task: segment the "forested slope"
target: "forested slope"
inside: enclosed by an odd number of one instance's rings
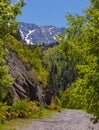
[[[48,70],[49,74],[48,83],[46,87],[49,91],[48,93],[53,96],[55,100],[55,96],[56,97],[60,98],[62,93],[69,87],[72,82],[74,82],[77,76],[75,67],[73,63],[67,59],[61,50],[59,45],[55,45],[57,46],[49,47],[49,48],[44,50],[43,53],[43,57],[44,67]]]

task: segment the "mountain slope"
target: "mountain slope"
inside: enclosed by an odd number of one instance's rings
[[[19,30],[23,39],[24,40],[28,43],[26,44],[35,44],[50,43],[56,43],[57,41],[55,37],[57,34],[64,34],[65,28],[66,27],[57,27],[49,25],[47,26],[38,26],[34,24],[30,24],[21,22],[19,28]]]

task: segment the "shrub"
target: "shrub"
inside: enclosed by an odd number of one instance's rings
[[[28,117],[31,115],[31,107],[29,105],[29,101],[26,99],[22,99],[24,100],[17,100],[13,106],[13,110],[17,113],[16,116],[19,117],[21,118]],[[16,113],[12,113],[12,115],[14,116],[16,115],[13,115],[14,114]]]
[[[31,117],[33,113],[37,110],[37,103],[34,101],[29,101],[26,99],[22,99],[24,100],[17,100],[13,106],[13,108],[11,112],[12,119],[13,118],[19,117],[20,118]]]
[[[3,123],[8,117],[9,119],[10,113],[8,113],[8,109],[11,108],[5,104],[7,103],[4,103],[0,102],[0,122],[2,122]]]
[[[48,106],[49,109],[54,110],[58,110],[59,108],[56,104],[52,103]]]

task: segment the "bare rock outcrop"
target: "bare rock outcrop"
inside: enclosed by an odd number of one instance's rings
[[[21,99],[23,98],[27,98],[31,100],[37,100],[44,104],[45,104],[45,100],[43,94],[42,83],[39,82],[35,77],[35,75],[32,75],[30,79],[29,76],[28,77],[30,71],[31,71],[29,67],[29,66],[26,65],[21,59],[15,51],[16,50],[14,50],[10,48],[8,48],[9,52],[9,54],[6,58],[7,64],[10,68],[10,71],[12,75],[15,80],[13,86],[14,97],[15,99],[17,98]]]

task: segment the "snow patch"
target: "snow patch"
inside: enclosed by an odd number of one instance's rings
[[[55,40],[57,40],[55,36],[52,38]]]
[[[29,30],[28,36],[29,35],[37,30],[38,29],[33,29],[35,30]]]
[[[22,39],[24,39],[24,33],[20,30],[19,30],[21,34]]]
[[[56,27],[53,27],[49,28],[49,30],[51,30],[55,28]]]
[[[26,43],[29,45],[31,42],[30,40],[25,38]]]
[[[38,29],[33,29],[35,30],[29,30],[29,33],[26,35],[25,40],[27,43],[28,44],[33,44],[30,39],[29,36],[31,34],[37,30]],[[31,39],[32,39],[32,38],[31,37]]]

